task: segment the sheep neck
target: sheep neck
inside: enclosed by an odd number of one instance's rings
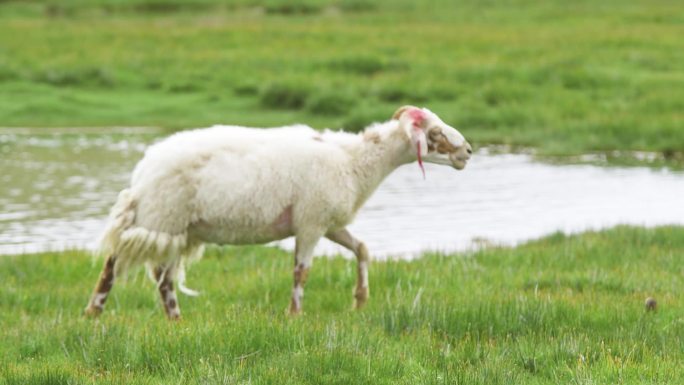
[[[384,179],[398,167],[415,160],[410,150],[410,141],[406,135],[397,123],[383,135],[370,132],[368,137],[361,142],[355,152],[352,163],[352,169],[355,176],[357,197],[354,207],[357,211],[361,206],[377,188]]]

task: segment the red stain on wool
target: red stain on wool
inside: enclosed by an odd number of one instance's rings
[[[408,111],[409,115],[413,121],[413,125],[416,127],[420,126],[425,118],[425,114],[422,110],[415,108],[417,109],[412,109]]]

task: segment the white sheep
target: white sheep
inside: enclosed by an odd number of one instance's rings
[[[188,260],[200,258],[205,242],[232,245],[264,243],[292,236],[296,238],[294,277],[290,313],[300,313],[302,306],[303,286],[312,263],[313,249],[322,236],[354,252],[358,261],[355,307],[363,306],[369,296],[368,271],[369,256],[366,246],[345,229],[359,209],[386,176],[400,166],[417,160],[424,173],[422,161],[452,166],[459,170],[464,168],[471,154],[471,146],[457,130],[447,125],[429,110],[405,105],[388,122],[372,125],[360,134],[327,131],[322,133],[305,126],[259,129],[230,126],[220,126],[177,133],[149,148],[133,172],[130,188],[123,190],[110,214],[110,221],[101,243],[101,252],[108,256],[94,293],[85,311],[89,316],[101,313],[115,277],[135,266],[146,264],[157,283],[169,319],[179,319],[180,312],[173,286],[176,279],[182,292],[197,294],[184,287],[184,266]]]

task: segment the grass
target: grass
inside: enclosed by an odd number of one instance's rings
[[[0,1],[0,126],[69,126],[154,125],[178,129],[222,122],[266,126],[305,122],[317,127],[351,127],[356,129],[379,117],[387,119],[400,104],[411,103],[428,106],[477,145],[498,144],[536,148],[543,155],[639,150],[659,152],[665,160],[684,161],[684,38],[684,4],[679,1],[527,1],[432,1],[301,0],[288,2],[268,0],[194,1],[122,0],[37,0],[29,2]]]
[[[106,312],[96,321],[79,316],[98,274],[99,265],[82,252],[51,253],[0,258],[0,326],[0,384],[232,384],[236,383],[427,384],[596,384],[674,384],[683,382],[684,336],[683,299],[678,294],[684,290],[684,227],[639,228],[619,227],[609,230],[570,236],[557,234],[513,248],[489,248],[476,252],[453,255],[428,254],[416,261],[374,262],[370,273],[371,301],[361,312],[350,311],[355,263],[339,258],[316,260],[308,283],[304,315],[295,319],[284,315],[291,286],[291,258],[286,252],[262,247],[212,249],[189,273],[189,282],[204,292],[199,298],[180,297],[185,320],[171,324],[163,318],[153,285],[140,276],[115,287]],[[660,302],[657,312],[645,312],[643,303],[651,295]]]

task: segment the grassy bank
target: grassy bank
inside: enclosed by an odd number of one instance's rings
[[[398,105],[409,103],[428,106],[478,144],[496,143],[537,148],[543,154],[562,154],[614,150],[653,150],[672,160],[684,158],[684,38],[684,6],[680,1],[536,2],[523,0],[486,2],[433,0],[428,2],[347,0],[299,0],[291,3],[265,0],[235,0],[228,3],[209,0],[160,2],[155,0],[39,1],[26,2],[0,1],[0,126],[70,126],[151,125],[179,128],[226,122],[264,126],[306,121],[317,127],[343,127],[354,130],[371,121],[387,119]]]
[[[106,383],[155,384],[283,383],[380,384],[453,383],[470,384],[591,384],[595,383],[672,384],[683,382],[684,302],[679,294],[684,290],[684,228],[647,229],[620,227],[608,231],[571,236],[556,235],[515,248],[493,248],[470,254],[445,256],[427,255],[418,261],[374,263],[370,275],[372,301],[361,313],[350,310],[355,267],[353,262],[340,259],[317,259],[307,286],[304,315],[294,319],[284,316],[291,284],[291,258],[284,252],[260,247],[213,250],[189,272],[189,282],[204,293],[199,298],[179,298],[185,319],[179,323],[165,322],[152,284],[140,277],[115,288],[106,312],[97,322],[79,317],[100,268],[82,253],[47,254],[0,258],[0,341],[0,384],[55,384]],[[643,302],[650,295],[660,302],[657,312],[645,312]]]

